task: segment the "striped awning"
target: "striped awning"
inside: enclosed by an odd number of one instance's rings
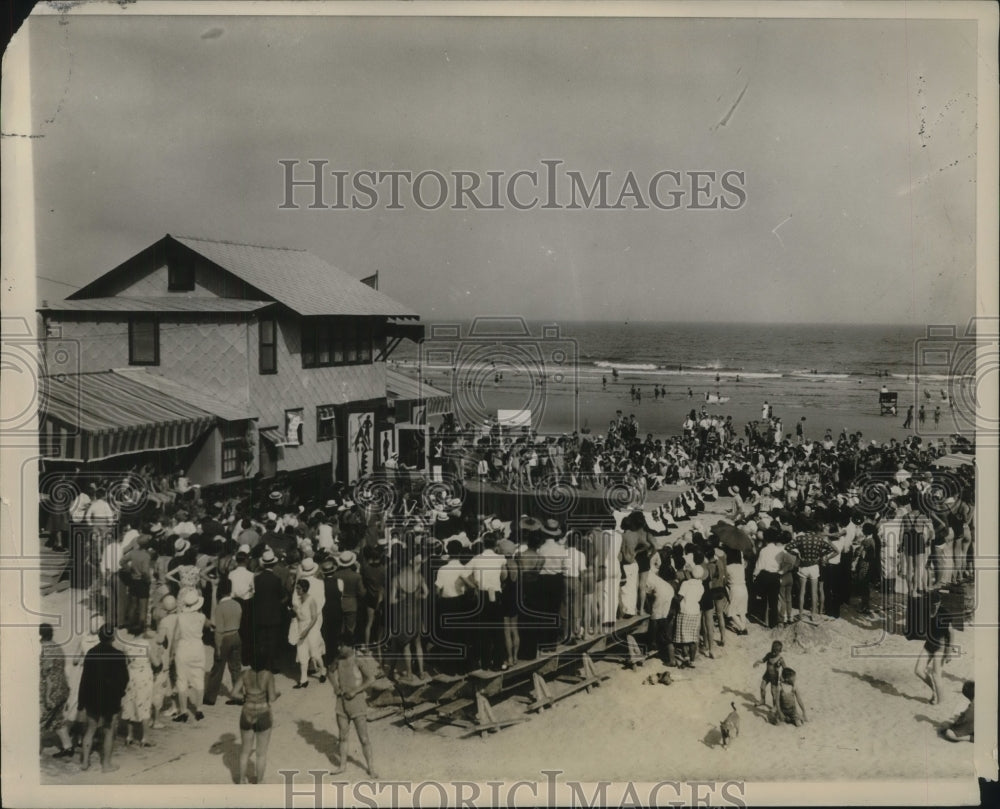
[[[390,401],[399,401],[425,405],[427,416],[442,415],[452,412],[453,407],[451,395],[428,384],[417,380],[401,372],[391,369],[387,369],[386,374],[387,395]]]
[[[275,428],[266,428],[258,430],[260,438],[267,441],[277,447],[286,445],[286,438],[279,428],[273,427]]]
[[[39,442],[43,456],[52,459],[86,462],[145,451],[174,449],[188,446],[216,424],[216,416],[182,400],[152,389],[124,376],[109,372],[42,376],[39,381]]]

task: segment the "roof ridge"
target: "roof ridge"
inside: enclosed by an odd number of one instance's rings
[[[303,248],[298,248],[282,246],[256,244],[231,240],[215,239],[178,234],[174,238],[203,242],[249,247],[260,249],[279,250],[294,252],[309,252]]]

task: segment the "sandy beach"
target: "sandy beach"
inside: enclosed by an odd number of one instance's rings
[[[865,439],[883,442],[916,434],[931,442],[964,431],[962,422],[949,417],[948,406],[942,406],[942,419],[936,428],[931,417],[936,400],[928,408],[927,421],[913,430],[903,430],[907,407],[917,401],[915,384],[899,379],[885,380],[890,390],[898,393],[897,416],[879,414],[878,398],[882,380],[873,378],[850,378],[771,376],[741,376],[738,383],[732,373],[715,382],[714,376],[703,373],[655,375],[623,371],[616,382],[609,371],[602,373],[583,367],[556,380],[554,372],[545,382],[523,370],[507,373],[498,385],[491,380],[475,388],[463,387],[460,368],[456,384],[452,373],[445,371],[424,374],[423,382],[452,393],[459,422],[471,419],[472,415],[504,409],[532,408],[533,424],[540,433],[558,434],[584,428],[601,435],[617,410],[637,416],[641,435],[650,432],[656,437],[681,434],[683,422],[690,410],[705,406],[709,413],[732,417],[739,437],[748,421],[759,419],[764,400],[772,404],[774,416],[782,418],[784,433],[794,436],[796,423],[804,416],[805,438],[821,439],[827,429],[836,437],[841,431],[862,432]],[[730,397],[725,404],[705,404],[705,393]],[[632,384],[642,389],[641,402],[633,402],[629,394]],[[666,395],[657,400],[653,397],[653,384],[666,387]],[[401,363],[395,367],[416,374],[412,365]]]
[[[937,738],[936,727],[964,709],[961,682],[973,677],[973,632],[956,632],[959,654],[945,667],[943,704],[929,705],[929,690],[912,673],[921,643],[885,633],[881,621],[861,617],[853,606],[844,608],[841,619],[819,619],[819,626],[801,624],[770,630],[752,623],[747,637],[728,634],[725,648],[716,647],[716,659],[699,661],[694,670],[670,670],[676,679],[670,686],[644,684],[646,677],[666,669],[655,659],[632,671],[608,660],[597,665],[612,676],[593,692],[574,695],[526,721],[484,738],[461,738],[461,730],[449,726],[433,731],[411,729],[396,715],[369,724],[382,780],[455,780],[524,779],[543,782],[542,770],[563,770],[562,780],[657,781],[663,779],[790,781],[890,779],[927,780],[973,777],[972,744],[952,744]],[[238,709],[220,702],[204,709],[206,720],[181,726],[167,721],[165,729],[153,732],[154,749],[119,748],[115,758],[121,769],[107,776],[96,767],[83,773],[78,763],[54,760],[52,747],[40,757],[43,784],[232,784],[237,771],[239,750]],[[268,762],[270,782],[280,782],[279,770],[334,769],[338,750],[333,694],[315,679],[307,690],[294,690],[291,670],[278,676],[279,693]],[[786,663],[797,670],[809,721],[800,728],[770,725],[757,703],[761,670],[751,665],[768,651],[774,638],[784,641]],[[733,701],[741,715],[741,734],[728,749],[722,749],[719,725]],[[351,735],[346,781],[366,780],[358,740]],[[43,611],[67,615],[71,590],[45,598]],[[524,705],[515,699],[495,705],[497,715],[522,715]],[[729,501],[721,498],[714,510],[724,509]]]

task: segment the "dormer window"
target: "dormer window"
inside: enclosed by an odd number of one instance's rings
[[[171,261],[168,266],[168,291],[174,292],[189,291],[193,291],[195,284],[195,274],[193,260],[179,258]]]

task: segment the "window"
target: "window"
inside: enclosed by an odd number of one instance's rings
[[[140,319],[134,318],[129,320],[129,365],[159,365],[159,325],[157,319]]]
[[[371,323],[365,320],[346,318],[317,318],[302,320],[302,362],[303,368],[325,367],[349,364],[366,364],[372,362],[373,350],[373,331]]]
[[[168,291],[193,291],[195,283],[195,274],[193,261],[189,259],[175,259],[170,261],[168,268]]]
[[[317,406],[317,429],[316,433],[317,437],[317,441],[331,441],[335,436],[335,411],[334,406],[330,405],[324,406]]]
[[[274,319],[264,319],[259,322],[259,374],[273,374],[277,372],[276,345],[277,341],[276,330],[276,323]]]
[[[244,439],[240,438],[231,438],[222,440],[221,476],[224,478],[231,477],[240,475],[241,469],[241,449]]]

